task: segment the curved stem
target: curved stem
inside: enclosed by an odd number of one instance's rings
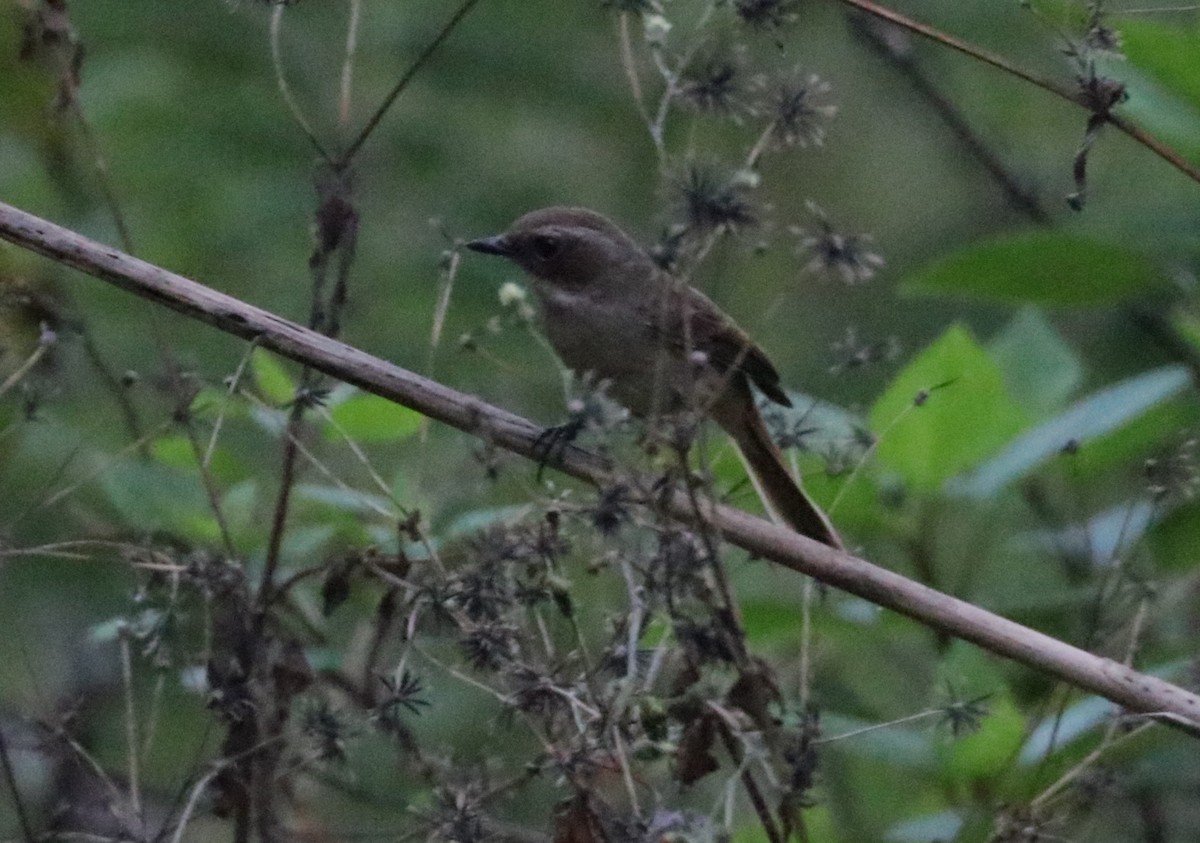
[[[323,146],[292,93],[284,71],[281,42],[281,27],[285,4],[276,4],[272,13],[269,32],[270,38],[271,57],[277,85],[283,100],[296,123],[321,158],[327,162],[331,160],[330,156]]]

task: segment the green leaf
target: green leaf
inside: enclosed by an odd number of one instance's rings
[[[1159,523],[1153,526],[1149,534],[1150,546],[1159,569],[1165,572],[1182,572],[1195,571],[1200,562],[1195,549],[1200,546],[1200,502],[1192,502],[1174,510]]]
[[[199,478],[195,472],[182,470],[155,462],[129,461],[110,467],[101,477],[99,483],[109,502],[129,527],[146,532],[161,531],[178,533],[207,540],[218,534]]]
[[[296,385],[275,355],[259,349],[253,352],[251,365],[258,388],[264,397],[271,403],[277,406],[287,405],[295,398]]]
[[[948,479],[968,469],[1007,443],[1027,423],[1024,413],[1007,394],[1000,370],[962,325],[954,325],[900,372],[870,412],[871,427],[880,438],[878,453],[881,461],[918,489],[933,490]]]
[[[853,459],[845,463],[837,474],[828,473],[822,460],[814,455],[803,455],[799,461],[805,492],[824,509],[841,529],[852,534],[866,533],[876,529],[886,514],[880,507],[880,497],[883,493],[869,456],[867,465],[856,471],[863,449],[857,448],[852,451]]]
[[[194,451],[187,437],[180,435],[161,436],[152,443],[151,450],[157,461],[174,468],[187,469],[193,469],[197,467]]]
[[[1171,324],[1188,343],[1196,350],[1200,352],[1200,318],[1188,311],[1177,311],[1171,315]]]
[[[151,447],[151,451],[156,460],[168,466],[189,471],[196,471],[199,465],[191,442],[185,435],[173,434],[156,438]],[[219,447],[213,451],[208,467],[214,476],[225,479],[236,477],[239,472],[239,462]]]
[[[946,810],[932,814],[926,814],[900,822],[892,826],[884,835],[884,840],[888,843],[935,843],[954,839],[963,825],[963,818],[960,812],[955,810]]]
[[[528,505],[512,505],[477,509],[459,514],[439,532],[438,538],[444,541],[472,534],[485,529],[516,522],[530,513],[531,509]]]
[[[1144,129],[1193,162],[1200,160],[1200,109],[1137,68],[1123,67],[1114,67],[1114,74],[1126,87],[1129,98],[1121,107],[1121,115],[1132,119]]]
[[[1023,476],[1045,461],[1060,453],[1068,443],[1084,444],[1119,429],[1188,387],[1191,378],[1186,367],[1172,364],[1131,378],[1086,397],[1063,412],[1029,431],[1013,442],[998,455],[955,486],[955,491],[971,497],[989,498],[1009,483]]]
[[[843,449],[850,443],[858,439],[859,433],[865,429],[867,423],[857,414],[826,400],[788,389],[787,394],[792,403],[792,408],[771,407],[771,412],[777,412],[785,419],[789,426],[793,425],[805,431],[803,441],[806,449],[816,453],[824,453]]]
[[[1004,236],[975,244],[944,257],[910,276],[901,286],[905,291],[922,294],[951,294],[991,301],[1044,304],[1057,306],[1090,305],[1110,303],[1160,283],[1165,276],[1152,261],[1135,252],[1113,245],[1062,232],[1035,231]]]
[[[1024,744],[1018,757],[1019,763],[1025,766],[1040,764],[1047,756],[1059,753],[1068,748],[1075,740],[1107,723],[1118,710],[1116,704],[1104,698],[1089,696],[1070,706],[1058,715],[1045,718],[1034,730]]]
[[[255,480],[244,480],[225,489],[222,494],[222,505],[226,523],[235,536],[246,536],[250,533],[258,534],[261,527],[260,516],[257,508],[258,498],[258,486]]]
[[[773,643],[794,642],[798,615],[794,602],[777,600],[761,600],[747,599],[742,601],[743,617],[743,626],[748,642],[758,647],[765,647]]]
[[[1178,442],[1183,432],[1196,427],[1200,420],[1200,405],[1195,400],[1190,390],[1184,391],[1150,408],[1117,430],[1088,442],[1086,446],[1073,456],[1072,474],[1084,479],[1097,476],[1112,470],[1136,471],[1139,479],[1134,481],[1140,488],[1140,468],[1146,458],[1161,454],[1163,448]]]
[[[976,646],[960,640],[955,640],[948,645],[942,655],[936,668],[936,680],[938,685],[953,690],[955,695],[962,698],[972,698],[992,694],[1006,687],[1004,668],[996,659]]]
[[[1130,548],[1138,547],[1155,514],[1155,506],[1142,496],[1128,502],[1098,512],[1081,524],[1070,524],[1045,536],[1054,536],[1047,545],[1071,553],[1073,558],[1090,561],[1097,569],[1106,568],[1115,564],[1122,554],[1127,554]]]
[[[338,534],[338,528],[329,522],[288,528],[281,551],[282,557],[288,560],[311,560],[323,556],[329,544]]]
[[[1062,339],[1039,308],[1029,306],[1022,309],[990,344],[990,355],[999,365],[1010,393],[1031,413],[1040,416],[1059,408],[1079,385],[1083,376],[1083,367],[1077,355]]]
[[[370,442],[394,441],[410,437],[420,429],[424,418],[419,412],[372,394],[364,393],[353,396],[328,410],[334,424],[326,423],[323,432],[327,440],[340,440],[344,434],[357,441]]]
[[[191,414],[195,417],[207,419],[214,419],[222,414],[226,419],[243,417],[245,413],[245,401],[240,395],[230,395],[227,389],[210,386],[205,386],[199,390],[193,399],[190,408]]]
[[[295,492],[298,498],[315,502],[341,510],[366,515],[378,515],[395,511],[395,505],[387,498],[377,494],[373,494],[352,489],[345,489],[337,486],[312,483],[296,484]]]
[[[978,730],[945,746],[948,775],[955,780],[969,780],[994,778],[1009,772],[1014,754],[1021,748],[1026,732],[1025,719],[1006,694],[987,699],[988,713],[982,721]]]
[[[1131,63],[1149,73],[1162,86],[1200,109],[1200,24],[1172,26],[1149,20],[1122,19],[1119,27],[1122,37],[1122,51]]]
[[[867,421],[859,415],[827,401],[802,393],[788,390],[793,407],[786,409],[772,406],[768,412],[778,415],[783,430],[801,429],[804,452],[789,450],[784,454],[790,470],[799,475],[806,492],[825,509],[836,499],[838,503],[836,518],[838,525],[853,532],[864,530],[877,519],[878,493],[870,467],[853,475],[853,482],[847,491],[842,489],[851,479],[853,469],[865,455],[872,438]],[[731,441],[723,436],[709,454],[709,466],[722,490],[738,490],[730,499],[735,506],[762,513],[761,504]]]

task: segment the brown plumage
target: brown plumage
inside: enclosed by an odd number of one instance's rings
[[[554,349],[568,366],[579,373],[590,371],[611,383],[610,393],[639,417],[702,410],[733,438],[766,507],[800,533],[842,550],[842,541],[824,513],[811,501],[786,469],[755,405],[750,384],[779,405],[791,406],[775,367],[750,338],[705,295],[663,273],[631,237],[603,216],[581,208],[547,208],[521,216],[504,234],[467,243],[472,250],[506,257],[531,275],[542,309],[544,330]]]

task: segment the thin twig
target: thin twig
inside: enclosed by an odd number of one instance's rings
[[[170,427],[171,422],[164,422],[137,441],[131,443],[111,457],[101,462],[99,466],[74,483],[55,492],[40,503],[39,508],[48,508],[64,498],[72,494],[89,482],[102,474],[115,464],[135,451],[140,451],[143,446]]]
[[[78,324],[75,329],[82,341],[83,347],[88,359],[116,404],[122,416],[131,439],[141,439],[143,428],[139,414],[122,379],[115,375],[106,362],[89,328],[83,324]]]
[[[757,817],[770,843],[786,843],[768,804],[751,771],[744,766],[744,756],[722,711],[718,707],[710,706],[719,714],[713,721],[727,751],[734,762],[739,767],[741,781]]]
[[[634,100],[636,110],[649,131],[653,134],[653,124],[646,107],[632,47],[629,22],[630,14],[622,11],[618,17],[618,35],[621,63],[630,87],[631,94]],[[661,155],[662,150],[658,147]]]
[[[118,238],[123,248],[131,253],[135,251],[131,234],[125,215],[118,200],[106,158],[76,91],[72,90],[70,106],[88,149],[92,156],[93,164],[103,199],[117,229]]]
[[[453,291],[461,259],[461,255],[457,248],[451,249],[445,267],[439,274],[439,286],[437,299],[432,318],[429,351],[427,359],[427,371],[432,375],[434,371],[435,357],[440,344],[441,338]],[[422,439],[426,431],[422,429]]]
[[[269,30],[270,50],[276,81],[280,94],[294,121],[322,160],[326,162],[332,162],[332,157],[325,149],[292,93],[286,78],[282,57],[281,36],[282,18],[287,4],[279,3],[274,5]]]
[[[182,427],[201,478],[201,483],[225,550],[230,558],[236,558],[237,552],[228,523],[225,516],[219,487],[209,465],[203,461],[204,453],[193,419],[189,416],[184,421]]]
[[[298,449],[299,426],[303,415],[303,404],[297,399],[289,413],[284,432],[284,449],[282,454],[278,490],[273,508],[265,562],[259,584],[258,593],[259,614],[255,626],[261,628],[273,596],[273,584],[280,557],[292,490],[295,484],[295,472]]]
[[[1184,158],[1182,154],[1172,147],[1143,129],[1128,118],[1111,112],[1106,115],[1107,122],[1138,142],[1145,146],[1174,167],[1188,176],[1195,181],[1200,182],[1200,167]]]
[[[739,607],[721,561],[709,516],[704,510],[691,480],[686,448],[680,448],[677,452],[683,477],[684,488],[694,516],[693,522],[697,527],[721,601],[721,629],[732,641],[732,650],[740,673],[749,666],[749,656],[746,644],[746,637],[740,616]],[[710,511],[714,504],[711,498],[708,502]]]
[[[43,725],[73,753],[82,764],[86,766],[108,793],[114,813],[119,815],[124,813],[123,806],[127,803],[121,790],[103,766],[73,737],[66,730],[60,723],[43,723]]]
[[[395,497],[395,493],[378,472],[363,449],[350,435],[325,406],[319,405],[316,409],[317,414],[335,431],[340,435],[352,453],[364,468],[373,482],[381,493],[391,501],[402,517],[406,517],[409,513]]]
[[[837,509],[850,487],[860,474],[876,451],[881,443],[895,427],[911,412],[918,406],[915,400],[909,404],[889,422],[882,432],[874,437],[839,488],[826,510],[831,517]]]
[[[357,51],[358,34],[361,18],[361,0],[349,0],[350,12],[346,35],[345,57],[342,69],[339,102],[339,124],[344,127],[349,124],[352,97],[354,64]]]
[[[126,732],[126,745],[130,807],[136,827],[140,829],[143,821],[141,802],[140,781],[140,760],[137,711],[133,683],[134,685],[130,639],[132,632],[126,627],[121,630],[118,639],[121,667],[122,686],[124,693]]]
[[[0,559],[18,557],[45,555],[49,556],[54,555],[64,558],[87,559],[87,555],[71,553],[71,549],[92,547],[117,551],[123,553],[135,553],[144,549],[141,545],[95,539],[81,539],[17,548],[7,548],[0,550]],[[181,566],[164,566],[139,565],[135,563],[135,567],[141,567],[165,570],[184,570]]]
[[[351,180],[349,171],[332,167],[317,173],[318,206],[315,216],[317,222],[314,248],[309,264],[312,281],[308,324],[310,329],[319,329],[326,337],[335,338],[340,330],[341,314],[348,297],[348,280],[355,253],[358,217],[351,200]],[[273,582],[279,563],[292,493],[296,480],[296,460],[300,449],[299,440],[306,410],[315,395],[318,379],[314,369],[304,366],[285,428],[285,441],[281,460],[280,481],[272,516],[266,557],[258,589],[258,611],[255,622],[256,632],[261,631],[273,596]],[[323,296],[331,259],[338,258],[335,288],[327,304]]]
[[[215,777],[219,775],[228,762],[217,762],[194,786],[176,824],[171,839],[171,843],[181,843],[185,831],[192,815],[204,791]]]
[[[232,376],[230,377],[226,386],[225,396],[213,426],[208,444],[204,450],[201,465],[210,466],[224,422],[229,404],[234,392],[238,390],[241,379],[257,347],[255,342],[251,341],[248,345]]]
[[[369,497],[355,489],[337,475],[309,449],[302,443],[296,434],[285,427],[283,433],[297,450],[299,456],[303,456],[315,468],[342,491],[359,498],[364,505],[380,516],[393,520],[404,516],[406,512],[395,499],[390,490],[384,487],[385,494],[396,507],[396,511],[390,511],[382,507]],[[260,407],[265,408],[265,404],[251,393],[243,392],[245,398]]]
[[[162,707],[162,702],[168,670],[161,666],[157,671],[154,687],[151,693],[142,742],[141,750],[141,756],[144,762],[148,760],[156,738]],[[173,566],[177,569],[169,572],[170,592],[169,603],[172,610],[176,608],[179,596],[180,584],[180,578],[183,568],[179,566]],[[153,550],[147,549],[147,554],[153,554]]]
[[[628,752],[617,724],[614,723],[610,728],[610,733],[622,773],[622,777],[634,816],[641,816],[640,802],[637,795],[636,786],[628,759]]]
[[[1100,745],[1072,767],[1058,779],[1030,802],[1030,809],[1035,811],[1042,807],[1056,794],[1088,769],[1107,752],[1117,746],[1126,742],[1147,730],[1153,723],[1147,722],[1140,725],[1116,740],[1110,741],[1102,741]]]
[[[824,738],[818,738],[813,742],[818,745],[830,743],[855,737],[864,734],[934,716],[944,714],[943,709],[930,709],[893,720],[874,724],[837,735]]]
[[[0,385],[0,398],[24,378],[37,364],[49,350],[50,343],[40,341],[37,346],[21,365],[16,368]]]
[[[806,577],[802,588],[801,624],[798,693],[799,708],[801,712],[807,711],[811,692],[812,674],[812,610],[815,592],[815,581],[810,577]]]
[[[406,88],[414,76],[427,62],[471,10],[478,4],[479,0],[464,0],[460,7],[402,75],[393,88],[384,99],[356,138],[339,158],[340,169],[346,167],[382,120],[395,101]]]
[[[0,728],[0,769],[3,773],[5,782],[11,793],[14,808],[25,843],[34,843],[35,837],[29,816],[17,783],[15,771],[8,750],[7,739],[2,728]]]

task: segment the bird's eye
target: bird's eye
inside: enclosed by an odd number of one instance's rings
[[[531,244],[532,251],[539,259],[546,260],[551,259],[558,255],[561,249],[561,244],[558,238],[550,235],[537,235],[532,239]]]

